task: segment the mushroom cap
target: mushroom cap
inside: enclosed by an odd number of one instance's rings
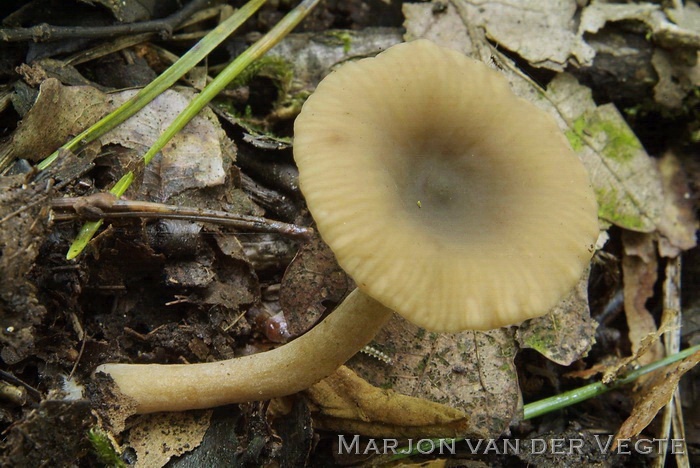
[[[375,57],[348,63],[325,78],[306,102],[295,123],[294,155],[299,169],[300,186],[322,237],[334,252],[339,263],[362,291],[421,327],[434,331],[454,332],[469,329],[491,329],[545,314],[573,288],[590,260],[598,233],[597,205],[586,171],[550,115],[512,93],[505,78],[482,63],[422,39],[393,46]]]

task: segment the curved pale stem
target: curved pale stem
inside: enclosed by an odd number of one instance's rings
[[[218,362],[191,364],[103,364],[95,370],[110,375],[122,393],[137,401],[137,413],[149,413],[162,411],[176,411],[214,407],[227,404],[263,400],[296,393],[309,387],[332,373],[369,342],[390,318],[392,311],[356,289],[323,321],[304,335],[278,348],[265,352]]]

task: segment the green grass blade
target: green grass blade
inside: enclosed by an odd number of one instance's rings
[[[198,95],[189,104],[160,136],[144,156],[144,163],[148,164],[152,159],[168,142],[178,132],[193,118],[238,75],[249,65],[264,54],[284,37],[318,4],[320,0],[304,0],[291,11],[264,36],[240,55],[232,62]],[[68,259],[73,259],[82,252],[101,225],[102,220],[85,223],[72,244],[66,257]],[[133,180],[134,174],[130,171],[121,178],[111,193],[118,187],[124,188],[119,196],[124,193]]]
[[[128,101],[123,104],[117,109],[72,139],[61,148],[76,152],[78,148],[91,142],[103,135],[133,115],[160,94],[166,90],[204,58],[216,47],[236,30],[264,4],[266,0],[251,0],[215,28],[203,38],[177,61]],[[38,170],[43,170],[50,166],[58,157],[58,150],[37,165]]]
[[[641,367],[630,372],[610,385],[606,385],[601,382],[596,382],[561,394],[524,405],[524,420],[530,419],[560,409],[564,408],[602,394],[635,380],[644,375],[684,359],[700,351],[700,345],[696,345],[647,365]],[[447,438],[443,439],[428,439],[424,441],[424,445],[418,445],[410,449],[406,447],[397,450],[395,455],[390,457],[391,461],[402,459],[421,453],[420,450],[429,450],[433,447],[440,447],[445,443],[451,446],[452,443],[464,440],[463,438]]]

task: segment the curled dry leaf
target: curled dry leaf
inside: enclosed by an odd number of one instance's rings
[[[698,18],[700,14],[699,8],[691,2],[684,8],[676,10],[672,9],[664,11],[661,5],[654,3],[646,2],[621,4],[595,0],[582,11],[579,29],[582,32],[595,33],[605,26],[609,22],[636,22],[644,24],[649,29],[654,41],[665,47],[700,47],[700,31],[697,27]]]
[[[656,324],[652,315],[646,308],[646,302],[654,293],[654,288],[657,278],[657,269],[658,263],[652,235],[624,231],[622,238],[624,249],[622,264],[624,291],[624,306],[629,332],[629,338],[632,345],[632,351],[642,364],[647,364],[655,361],[663,357],[663,349],[656,334],[656,342],[642,348],[642,340],[649,335],[655,335],[657,331]],[[646,349],[644,353],[640,352]]]
[[[636,401],[632,414],[623,424],[617,432],[612,449],[614,450],[617,445],[617,441],[621,439],[629,439],[636,436],[649,425],[659,411],[670,402],[682,376],[700,362],[700,351],[682,361],[673,364],[656,372]],[[687,448],[683,448],[687,453]]]
[[[0,149],[0,159],[27,159],[33,162],[37,162],[48,156],[57,148],[114,109],[106,103],[106,96],[96,89],[87,86],[65,87],[56,79],[50,78],[42,83],[39,94],[34,104],[11,137],[10,141]]]
[[[422,437],[428,435],[449,437],[458,434],[485,437],[485,433],[474,432],[469,423],[469,415],[462,411],[422,399],[401,394],[389,389],[381,389],[370,384],[358,376],[349,368],[342,366],[332,375],[305,391],[317,426],[322,429],[380,437]]]
[[[603,383],[608,384],[612,383],[627,367],[631,363],[638,360],[647,364],[648,358],[641,360],[640,357],[645,355],[651,348],[654,353],[658,353],[661,347],[659,340],[662,335],[676,326],[676,322],[678,318],[678,311],[674,311],[670,309],[666,309],[663,315],[662,322],[658,329],[640,338],[638,345],[632,355],[617,362],[607,368],[602,379]],[[643,376],[639,381],[645,381],[649,377]],[[663,358],[663,348],[660,354],[657,359]]]

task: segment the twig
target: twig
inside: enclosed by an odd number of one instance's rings
[[[143,157],[143,165],[148,165],[153,157],[192,119],[238,75],[249,65],[262,56],[285,36],[318,4],[321,0],[303,0],[284,17],[265,35],[242,53],[233,61],[208,85],[204,88],[173,121],[167,129],[156,140]],[[70,260],[80,254],[101,226],[102,219],[84,224],[69,249],[66,258]],[[118,197],[122,196],[130,186],[134,179],[135,175],[133,171],[128,171],[112,188],[110,192]]]
[[[73,209],[77,213],[54,213],[54,220],[66,220],[80,218],[86,213],[94,218],[127,218],[131,217],[180,219],[198,222],[204,222],[259,232],[276,232],[292,237],[304,239],[310,239],[313,234],[313,229],[306,227],[282,222],[261,217],[236,214],[220,211],[205,209],[168,205],[157,203],[138,201],[118,200],[112,195],[105,192],[85,197],[70,197],[54,199],[51,204],[54,209]]]
[[[142,22],[99,27],[72,27],[52,26],[45,23],[28,28],[0,28],[0,41],[7,42],[18,42],[32,40],[36,42],[54,41],[69,38],[102,38],[130,34],[150,32],[158,32],[164,37],[169,37],[172,33],[173,29],[196,11],[202,9],[211,0],[193,0],[182,9],[165,18]]]

